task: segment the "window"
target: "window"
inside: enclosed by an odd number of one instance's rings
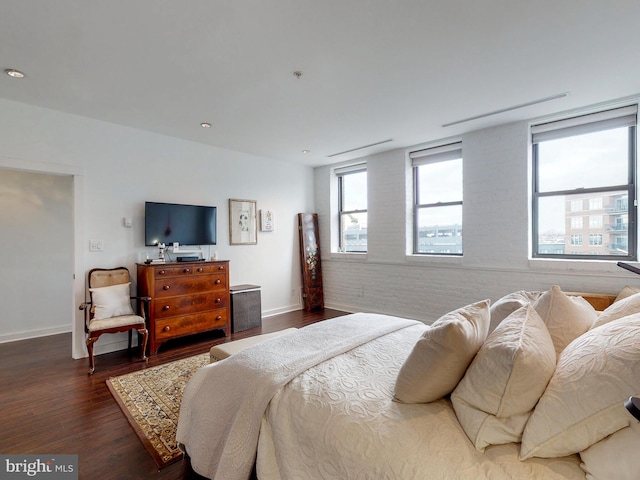
[[[595,229],[596,228],[602,228],[603,224],[603,219],[602,215],[592,215],[590,216],[589,217],[589,228]]]
[[[589,201],[589,210],[601,210],[603,206],[603,199],[599,197],[597,198],[590,198]]]
[[[533,257],[544,258],[587,258],[636,260],[635,156],[637,106],[635,105],[553,122],[532,126],[533,160],[533,203],[532,207]],[[577,212],[588,214],[589,238],[583,242],[577,230],[583,227],[579,221],[573,219]],[[552,253],[550,246],[562,247],[563,253]]]
[[[461,142],[455,143],[409,153],[412,161],[414,184],[414,230],[413,253],[419,254],[463,255],[462,231],[463,181],[462,183],[463,167]]]
[[[581,216],[574,216],[570,218],[571,224],[571,228],[574,229],[582,229],[583,227],[583,217]]]
[[[339,248],[341,252],[362,253],[367,253],[367,176],[366,163],[340,168],[334,170],[338,178],[339,212]]]

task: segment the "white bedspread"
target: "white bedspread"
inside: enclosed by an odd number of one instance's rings
[[[212,479],[248,479],[255,457],[262,417],[271,399],[281,387],[304,371],[328,359],[392,332],[420,324],[414,321],[393,317],[371,314],[354,314],[311,325],[288,335],[264,342],[199,370],[187,384],[182,401],[176,438],[185,448],[190,457],[192,468],[198,473]],[[288,478],[308,478],[304,476]]]
[[[379,338],[309,369],[292,380],[273,397],[262,422],[257,461],[257,472],[260,480],[318,479],[423,480],[510,480],[514,479],[585,480],[577,455],[555,459],[533,459],[522,462],[518,460],[519,443],[489,447],[484,454],[474,448],[461,428],[449,401],[445,399],[428,404],[409,405],[392,402],[395,379],[400,367],[426,326],[416,325]]]

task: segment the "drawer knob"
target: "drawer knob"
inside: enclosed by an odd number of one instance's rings
[[[160,275],[165,275],[166,271],[165,273],[165,270],[161,270],[157,273]]]
[[[221,320],[222,318],[221,314],[220,316],[219,314],[216,318],[216,320]]]
[[[203,272],[203,268],[201,267],[200,266],[197,270],[199,273]]]
[[[161,310],[166,311],[170,309],[170,306],[168,305],[166,305],[161,308],[163,309]]]
[[[224,266],[219,266],[218,269],[220,270],[224,270]]]
[[[219,297],[215,299],[215,303],[220,303],[221,301],[221,297],[220,299]]]
[[[167,332],[170,331],[170,326],[165,326],[163,329],[163,331]]]
[[[214,281],[216,282],[215,283],[216,285],[221,283],[221,281],[222,280],[218,279]]]
[[[190,273],[191,269],[190,271],[190,268],[184,268],[183,271],[183,273]]]
[[[168,290],[170,289],[170,285],[165,285],[163,288],[164,290]]]

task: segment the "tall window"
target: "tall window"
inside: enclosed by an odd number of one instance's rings
[[[367,252],[367,176],[366,163],[337,169],[334,171],[338,177],[339,207],[339,243],[340,251],[362,253]]]
[[[429,254],[462,255],[463,251],[462,235],[463,173],[462,146],[459,142],[409,153],[412,160],[414,183],[414,233],[413,252],[417,254]]]
[[[533,257],[621,259],[636,260],[635,156],[637,106],[631,106],[538,125],[532,127],[533,159]],[[589,218],[589,241],[582,243],[582,236],[575,231],[578,227],[572,217],[581,212]]]

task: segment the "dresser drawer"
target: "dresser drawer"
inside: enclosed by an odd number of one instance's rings
[[[225,273],[227,268],[225,264],[187,264],[183,266],[177,266],[175,265],[163,267],[159,267],[155,269],[154,274],[155,278],[158,279],[172,277],[183,277],[189,275],[197,275],[199,274],[206,275],[214,273]]]
[[[220,308],[226,308],[229,303],[229,296],[225,290],[218,292],[203,294],[161,298],[154,302],[154,307],[155,317],[159,319],[173,316],[217,309]]]
[[[194,275],[182,277],[172,277],[155,280],[154,298],[168,297],[188,294],[190,295],[219,290],[224,291],[228,290],[226,273],[217,273],[219,274],[201,275]]]
[[[211,311],[198,313],[165,319],[158,319],[155,323],[155,339],[162,341],[181,336],[205,331],[226,326],[228,321],[227,309],[219,309]]]

